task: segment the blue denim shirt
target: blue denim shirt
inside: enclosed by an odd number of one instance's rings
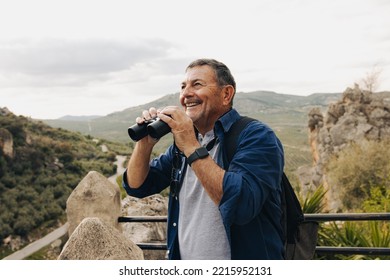
[[[281,191],[280,184],[284,166],[284,155],[282,145],[272,130],[262,122],[252,122],[243,130],[238,139],[236,152],[228,167],[224,167],[224,136],[234,122],[241,118],[236,110],[232,109],[220,118],[215,124],[214,131],[220,142],[220,153],[217,159],[217,163],[226,170],[223,180],[223,194],[219,208],[231,248],[231,259],[283,259],[284,252],[281,219],[282,214],[280,197]],[[123,186],[129,195],[137,197],[144,197],[158,193],[170,185],[173,158],[176,149],[172,144],[165,152],[150,162],[150,171],[144,183],[137,189],[133,189],[128,186],[126,179],[126,170],[124,177]],[[179,201],[177,196],[171,188],[168,209],[168,238],[167,242],[169,259],[180,259],[178,244]],[[184,175],[187,164],[183,164],[182,169],[179,174]],[[180,176],[179,182],[185,176]]]

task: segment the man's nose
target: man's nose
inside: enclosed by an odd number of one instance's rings
[[[183,87],[181,91],[181,95],[184,97],[187,97],[193,95],[193,91],[191,86],[188,85],[188,86]]]

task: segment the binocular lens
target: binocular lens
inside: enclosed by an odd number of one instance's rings
[[[169,126],[164,122],[160,120],[158,120],[148,125],[147,128],[148,134],[152,137],[156,139],[158,139],[164,136],[170,132],[171,130]]]
[[[138,141],[148,135],[147,128],[147,124],[145,123],[141,124],[137,124],[137,123],[128,128],[128,134],[130,138],[134,141]]]
[[[140,124],[135,124],[129,127],[128,130],[128,134],[130,138],[134,141],[138,141],[148,135],[156,139],[158,139],[164,136],[170,132],[171,130],[169,126],[164,122],[159,119],[155,120],[153,120],[149,122]]]

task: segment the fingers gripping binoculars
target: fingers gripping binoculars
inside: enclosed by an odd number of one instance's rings
[[[133,141],[137,141],[147,136],[148,135],[152,137],[153,138],[158,139],[164,136],[170,132],[171,128],[164,122],[161,119],[157,118],[153,118],[155,119],[148,120],[141,124],[137,124],[137,123],[133,125],[128,128],[128,133],[130,137]]]

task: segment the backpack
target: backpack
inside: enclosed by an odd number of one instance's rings
[[[318,223],[314,221],[305,221],[301,205],[285,173],[283,172],[281,183],[282,195],[281,199],[282,203],[282,220],[281,222],[283,231],[285,252],[285,259],[290,260],[305,260],[313,258],[317,241],[318,229]],[[230,163],[236,150],[239,136],[242,130],[251,122],[257,120],[247,117],[242,117],[234,123],[225,135],[225,152],[227,160],[227,163]]]

